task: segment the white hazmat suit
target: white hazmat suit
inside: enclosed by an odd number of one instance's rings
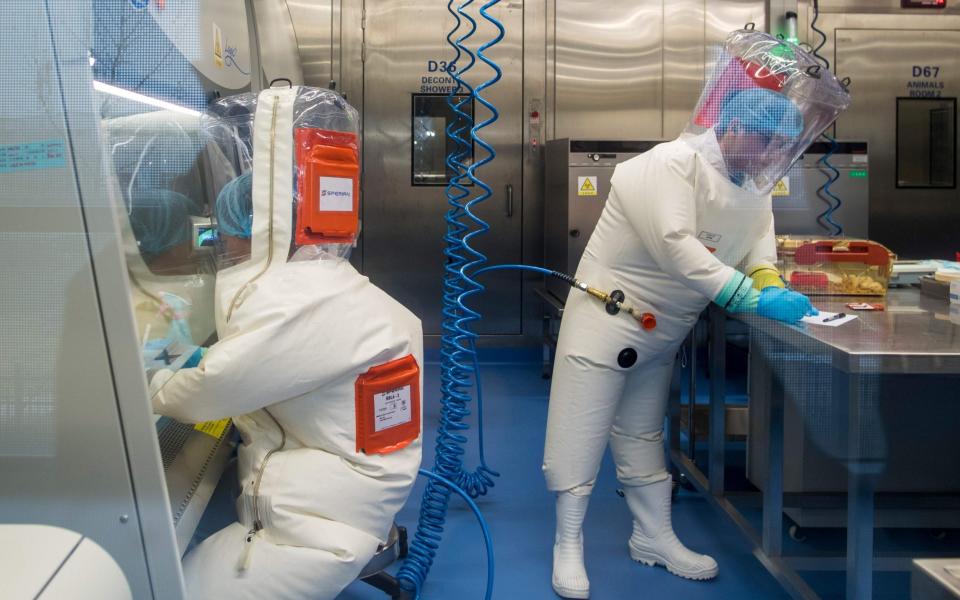
[[[781,78],[775,91],[767,80],[757,83],[756,69],[747,76],[741,45],[755,50],[757,41],[767,44],[767,55],[748,57],[765,65],[771,49],[784,48],[799,55],[802,51],[764,34],[745,30],[731,34],[726,46],[732,66],[706,90],[698,111],[699,127],[691,127],[677,140],[665,143],[616,167],[606,205],[581,259],[575,278],[601,290],[622,290],[629,304],[656,316],[657,327],[643,331],[633,319],[606,313],[603,304],[584,294],[570,293],[561,324],[552,383],[543,468],[549,490],[558,492],[552,587],[563,598],[589,598],[589,584],[583,564],[582,522],[608,439],[634,522],[628,548],[633,559],[645,564],[661,564],[674,574],[693,579],[710,579],[718,573],[716,561],[686,549],[675,537],[670,518],[671,482],[665,463],[662,429],[675,352],[711,299],[729,307],[742,304],[756,310],[759,293],[749,289],[783,285],[775,271],[776,256],[770,187],[841,109],[834,108],[827,123],[808,105],[791,98],[790,77]],[[777,156],[771,149],[776,142],[784,156]],[[713,118],[703,119],[704,110],[713,110]],[[764,144],[751,154],[749,144]],[[815,110],[830,112],[817,103]],[[756,280],[737,271],[738,266]]]
[[[167,380],[153,381],[155,411],[189,423],[232,416],[244,442],[239,450],[239,474],[243,491],[238,503],[239,520],[203,542],[185,558],[184,569],[188,592],[196,599],[332,599],[357,576],[387,537],[395,515],[407,499],[421,461],[419,394],[423,384],[419,368],[403,389],[414,406],[387,415],[376,431],[395,422],[417,420],[416,437],[390,452],[368,454],[358,449],[359,380],[368,371],[410,356],[422,365],[422,333],[419,319],[364,278],[347,262],[312,246],[303,247],[288,261],[293,233],[293,146],[294,108],[299,89],[267,89],[258,98],[253,131],[253,220],[250,258],[217,274],[217,320],[219,341],[209,349],[198,368],[181,370]]]

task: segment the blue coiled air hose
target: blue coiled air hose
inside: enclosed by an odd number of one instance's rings
[[[485,289],[468,274],[486,263],[486,257],[471,245],[472,241],[489,230],[489,226],[473,212],[478,205],[492,196],[492,188],[479,178],[478,170],[496,158],[495,149],[480,136],[480,132],[500,117],[496,108],[481,93],[501,79],[502,71],[485,53],[503,39],[505,31],[501,23],[487,12],[500,1],[490,0],[479,9],[480,15],[497,29],[497,35],[473,53],[464,45],[477,30],[477,21],[464,10],[475,0],[462,0],[454,11],[454,0],[450,0],[447,7],[457,24],[446,38],[456,53],[448,72],[456,84],[447,101],[455,116],[445,132],[454,145],[445,162],[452,175],[446,190],[449,207],[446,215],[445,258],[441,336],[441,417],[438,425],[433,472],[420,471],[430,478],[423,495],[417,529],[397,578],[403,587],[419,596],[441,541],[450,495],[454,491],[468,501],[480,520],[487,543],[488,575],[486,598],[492,597],[494,571],[492,546],[485,521],[471,499],[485,494],[493,485],[497,473],[487,466],[484,452],[482,417],[482,391],[476,347],[477,334],[471,327],[482,315],[468,306],[467,300]],[[464,446],[468,441],[464,433],[469,427],[463,420],[470,416],[471,389],[476,389],[478,417],[480,466],[474,472],[463,467]],[[473,89],[463,78],[474,67],[477,58],[493,70],[493,76]],[[475,100],[489,110],[490,117],[478,124],[464,108]],[[470,164],[468,159],[475,144],[486,153],[483,158]],[[471,190],[480,190],[474,198]]]
[[[828,161],[838,148],[838,142],[831,136],[825,132],[821,135],[830,143],[830,148],[818,162],[818,168],[828,179],[817,191],[817,196],[827,204],[828,208],[816,218],[825,229],[832,229],[831,236],[843,236],[843,227],[833,219],[833,215],[842,205],[842,200],[831,191],[831,186],[840,178],[840,172]],[[816,26],[819,15],[819,0],[813,0],[813,18],[811,22],[811,29],[821,37],[820,42],[813,50],[814,57],[823,63],[825,69],[829,69],[829,61],[819,53],[827,41],[827,35]]]
[[[829,159],[836,151],[839,145],[834,138],[824,132],[823,136],[830,144],[830,149],[818,160],[818,168],[829,179],[817,191],[818,197],[828,204],[829,208],[818,216],[818,221],[826,228],[833,228],[832,236],[843,236],[843,227],[833,219],[833,213],[842,206],[842,200],[831,191],[831,186],[840,178],[840,172],[830,163]]]

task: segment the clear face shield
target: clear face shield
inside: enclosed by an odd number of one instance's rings
[[[198,116],[162,109],[105,118],[101,123],[119,198],[118,217],[134,313],[146,370],[189,366],[200,358],[196,350],[214,334],[214,257],[209,235],[213,230],[211,217],[212,207],[204,185],[204,165]]]
[[[162,110],[104,120],[104,127],[113,166],[123,201],[126,217],[142,262],[157,276],[180,276],[209,271],[202,248],[197,245],[194,234],[209,226],[209,208],[206,203],[198,158],[201,148],[197,118]]]
[[[685,133],[698,136],[712,130],[716,137],[731,181],[749,192],[767,195],[810,144],[850,105],[850,97],[845,86],[829,70],[822,68],[813,55],[795,45],[762,32],[744,28],[729,35]]]
[[[285,131],[272,131],[272,136],[291,136],[283,146],[292,148],[291,198],[284,198],[271,182],[269,173],[256,170],[253,156],[258,96],[252,93],[224,98],[215,103],[204,116],[202,125],[212,163],[218,172],[214,177],[216,187],[217,263],[221,270],[254,259],[254,238],[261,232],[275,245],[277,234],[289,235],[289,248],[281,255],[289,261],[348,259],[359,233],[359,186],[360,164],[358,114],[341,96],[329,90],[300,87],[293,104],[292,127]],[[269,217],[275,202],[290,203],[289,222],[279,223]],[[261,176],[265,183],[259,196],[255,191]]]

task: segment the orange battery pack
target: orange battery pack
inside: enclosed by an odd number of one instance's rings
[[[359,186],[360,162],[358,141],[356,134],[313,128],[296,128],[295,137],[297,173],[297,228],[294,241],[299,245],[307,245],[331,243],[353,243],[358,233],[359,225]]]
[[[421,404],[420,383],[420,370],[415,358],[411,355],[371,368],[357,379],[355,386],[356,396],[356,451],[368,454],[385,454],[404,448],[419,437]]]

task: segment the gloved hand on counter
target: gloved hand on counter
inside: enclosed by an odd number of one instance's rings
[[[819,314],[818,310],[814,307],[806,296],[800,293],[776,287],[767,287],[760,294],[757,306],[757,312],[760,316],[789,323],[796,323],[806,316],[813,316]]]
[[[764,317],[789,323],[796,323],[805,316],[819,314],[807,297],[802,294],[771,285],[764,288],[762,292],[758,292],[754,280],[741,272],[736,272],[713,301],[723,308],[734,313],[754,312]]]

